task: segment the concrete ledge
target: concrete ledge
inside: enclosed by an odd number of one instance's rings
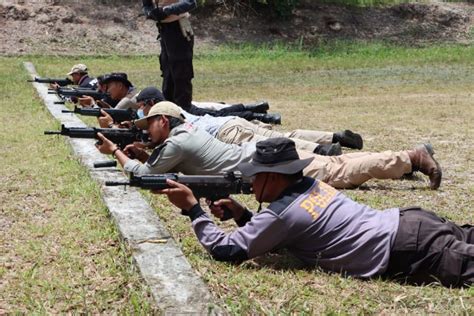
[[[133,257],[143,277],[150,288],[157,305],[165,314],[219,314],[223,312],[212,303],[213,299],[205,284],[194,271],[177,245],[161,222],[155,211],[148,204],[137,190],[133,188],[110,187],[104,185],[105,181],[124,181],[128,179],[116,168],[93,169],[93,162],[110,159],[103,155],[94,147],[95,140],[65,138],[70,142],[75,154],[88,169],[93,179],[101,184],[102,197],[113,218],[122,238],[131,246]],[[66,126],[86,127],[86,126],[77,116],[61,112],[65,107],[61,104],[54,104],[55,101],[59,101],[56,95],[48,94],[48,88],[46,84],[32,83],[47,108],[56,119]],[[28,62],[23,64],[32,77],[37,76],[33,63]],[[153,243],[153,239],[166,239],[166,243]]]

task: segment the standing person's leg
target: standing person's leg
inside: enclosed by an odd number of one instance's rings
[[[414,284],[423,284],[435,282],[439,282],[445,286],[459,287],[472,285],[474,281],[474,244],[470,243],[472,239],[472,226],[466,230],[466,226],[462,227],[444,219],[431,212],[416,208],[401,209],[399,228],[390,255],[390,259],[385,276]]]
[[[174,93],[174,84],[170,68],[168,54],[165,39],[162,37],[160,40],[161,51],[159,57],[161,73],[162,81],[162,92],[165,100],[173,101]],[[160,32],[163,33],[163,31]]]
[[[174,85],[174,94],[173,98],[175,103],[183,109],[187,111],[192,108],[192,85],[193,71],[192,60],[185,60],[181,61],[177,61],[172,63],[172,73]]]
[[[166,53],[161,59],[162,63],[168,65],[168,71],[164,79],[171,79],[166,81],[166,86],[163,84],[163,92],[164,96],[167,100],[175,103],[185,110],[189,110],[192,106],[192,80],[194,76],[193,67],[193,51],[194,39],[192,36],[190,41],[183,36],[178,20],[177,22],[166,23],[162,24],[160,32],[162,45]]]

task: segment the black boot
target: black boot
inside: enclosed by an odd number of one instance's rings
[[[266,114],[269,109],[269,105],[268,102],[264,101],[263,101],[253,104],[244,105],[244,107],[246,111],[250,111],[256,113],[261,113]]]
[[[255,119],[260,121],[264,123],[274,124],[277,125],[281,124],[281,115],[278,113],[265,114],[259,113],[253,113],[252,119]]]
[[[359,150],[363,148],[363,141],[361,135],[353,132],[349,130],[343,130],[345,131],[334,133],[333,136],[333,143],[340,143],[341,146],[354,149],[358,149]]]
[[[324,156],[337,156],[342,154],[342,151],[341,146],[338,142],[334,144],[318,145],[314,151],[316,154]]]

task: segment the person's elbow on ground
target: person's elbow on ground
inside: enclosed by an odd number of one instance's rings
[[[240,263],[249,259],[247,252],[243,249],[237,245],[221,245],[215,247],[211,249],[210,254],[216,261],[220,261],[236,263]]]

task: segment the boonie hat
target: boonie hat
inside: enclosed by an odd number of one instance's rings
[[[300,159],[293,140],[286,138],[271,138],[264,141],[261,141],[256,144],[256,150],[252,157],[252,161],[240,163],[237,167],[244,176],[250,177],[258,173],[267,172],[286,174],[294,174],[302,170],[309,165],[314,158]]]
[[[71,70],[67,75],[71,75],[75,73],[87,73],[88,69],[86,65],[84,64],[77,64],[73,66]]]
[[[166,101],[161,91],[155,87],[151,86],[147,87],[140,91],[136,98],[137,102],[145,101],[150,100],[157,100],[158,102],[162,101]]]
[[[148,123],[147,119],[156,116],[160,115],[164,115],[176,118],[184,122],[184,117],[181,113],[181,108],[175,104],[171,102],[167,101],[163,101],[155,104],[150,110],[147,116],[141,119],[135,121],[135,126],[143,130],[148,128]]]
[[[118,72],[115,73],[105,74],[102,82],[104,84],[110,83],[108,82],[116,81],[124,83],[127,87],[131,87],[133,86],[131,82],[128,79],[128,77],[126,73]]]

